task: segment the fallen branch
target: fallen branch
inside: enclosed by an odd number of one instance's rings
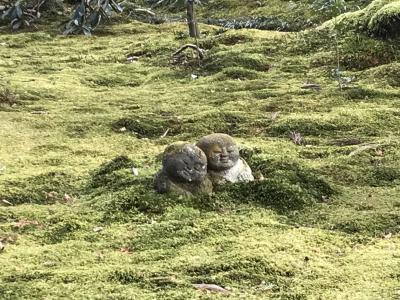
[[[172,55],[174,57],[178,55],[187,49],[190,48],[196,51],[200,60],[203,60],[204,58],[204,53],[205,51],[197,46],[193,44],[186,44],[182,46]]]
[[[144,13],[152,17],[155,17],[156,15],[153,11],[146,9],[139,8],[135,9],[131,9],[129,15],[132,13]]]
[[[360,147],[350,153],[349,156],[353,156],[358,154],[364,151],[370,150],[371,149],[375,149],[381,145],[379,144],[368,144],[366,145],[360,146]]]

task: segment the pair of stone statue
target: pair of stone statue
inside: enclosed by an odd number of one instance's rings
[[[155,177],[154,185],[156,190],[160,193],[164,193],[173,192],[186,195],[201,194],[211,194],[213,190],[213,185],[220,185],[229,182],[233,182],[254,181],[251,169],[245,161],[239,156],[239,149],[233,138],[226,134],[219,133],[215,133],[202,137],[196,144],[182,143],[168,146],[163,154],[162,169]]]

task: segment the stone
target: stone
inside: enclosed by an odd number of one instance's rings
[[[162,163],[162,170],[155,176],[154,185],[157,192],[162,193],[175,193],[183,195],[208,194],[212,194],[212,184],[207,175],[207,158],[203,151],[195,145],[186,143],[181,143],[168,146],[164,151]]]
[[[214,133],[201,138],[196,145],[202,150],[203,150],[207,157],[208,169],[208,173],[212,183],[217,185],[229,182],[233,183],[238,182],[248,182],[254,180],[251,169],[243,158],[240,157],[239,148],[231,136],[221,133]]]

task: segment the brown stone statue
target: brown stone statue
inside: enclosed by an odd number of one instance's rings
[[[226,182],[246,182],[254,180],[251,169],[250,168],[244,159],[240,158],[238,147],[232,137],[226,134],[218,133],[214,133],[201,138],[196,145],[206,154],[208,163],[208,173],[213,184],[222,184]]]
[[[203,151],[193,144],[183,143],[178,144],[174,144],[167,147],[163,154],[162,169],[155,177],[154,184],[155,189],[160,193],[166,193],[173,192],[184,195],[203,194],[212,194],[212,184],[210,180],[207,176],[207,159]]]

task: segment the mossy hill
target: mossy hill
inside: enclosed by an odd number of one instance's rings
[[[202,293],[191,286],[195,283],[211,283],[232,289],[229,299],[400,299],[400,89],[400,42],[395,33],[398,20],[387,16],[396,13],[397,1],[378,1],[360,4],[361,10],[344,14],[335,20],[319,19],[319,27],[296,32],[232,30],[201,24],[202,37],[197,43],[207,51],[203,62],[189,52],[173,59],[172,55],[182,44],[190,42],[183,22],[153,25],[122,19],[97,29],[93,37],[57,35],[58,22],[48,28],[44,22],[38,24],[38,30],[11,33],[3,27],[0,38],[0,239],[6,247],[0,253],[0,299],[226,299],[223,295]],[[152,188],[152,178],[161,165],[161,154],[169,143],[181,141],[188,142],[214,131],[231,134],[241,146],[241,154],[264,180],[248,184],[236,184],[218,189],[212,197],[183,198],[156,194]],[[259,1],[258,7],[247,5],[251,1],[211,1],[209,14],[218,17],[232,15],[271,15],[276,12],[260,13],[279,6],[280,0],[268,8],[265,1]],[[332,72],[337,64],[337,52],[341,69],[342,90]],[[294,131],[303,138],[296,145],[290,138]],[[282,7],[281,15],[289,18],[293,11]],[[132,175],[133,167],[139,170],[139,176]]]

